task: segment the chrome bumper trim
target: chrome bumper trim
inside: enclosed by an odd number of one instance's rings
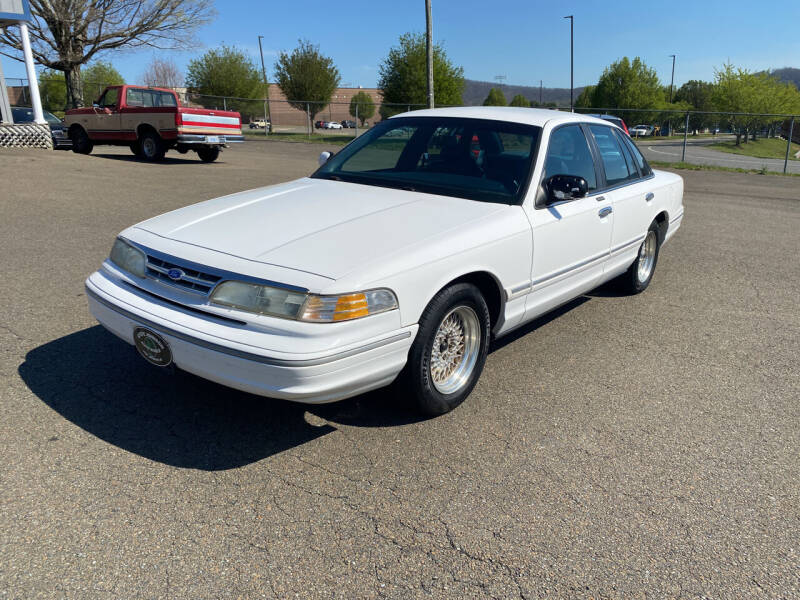
[[[176,139],[178,143],[185,144],[209,144],[206,141],[206,135],[192,134],[178,134]],[[219,144],[223,145],[227,143],[239,143],[244,142],[244,135],[227,135],[221,134],[215,136],[220,138]]]
[[[200,339],[177,331],[171,328],[160,325],[137,315],[106,300],[86,286],[85,289],[87,296],[103,305],[107,308],[146,327],[153,329],[159,332],[181,340],[207,349],[243,359],[271,366],[288,367],[299,367],[316,366],[334,362],[346,358],[406,339],[411,336],[411,331],[404,332],[357,348],[324,357],[313,359],[290,360],[273,358],[243,351]]]

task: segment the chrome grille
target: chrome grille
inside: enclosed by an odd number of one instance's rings
[[[166,284],[186,290],[206,294],[222,279],[222,277],[201,271],[148,254],[147,257],[147,275]],[[178,269],[183,272],[183,276],[178,280],[171,279],[167,274],[172,269]]]

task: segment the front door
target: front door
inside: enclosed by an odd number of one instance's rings
[[[90,138],[97,141],[111,140],[115,139],[119,136],[120,126],[120,94],[121,88],[117,87],[111,87],[106,90],[97,103],[93,106],[94,114],[89,116],[88,127],[88,133]]]
[[[610,200],[597,191],[601,180],[583,127],[577,123],[556,128],[551,132],[545,158],[543,182],[553,175],[577,175],[587,180],[589,191],[586,197],[536,207],[529,214],[533,231],[533,256],[531,289],[526,306],[525,319],[529,320],[595,287],[600,281],[611,244],[613,212]]]

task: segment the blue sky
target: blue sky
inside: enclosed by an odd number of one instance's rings
[[[575,86],[595,83],[605,66],[623,56],[640,56],[669,84],[672,53],[677,55],[675,79],[677,86],[690,79],[712,79],[714,69],[727,61],[751,70],[789,66],[800,68],[800,39],[796,27],[800,20],[800,4],[797,0],[763,3],[746,0],[703,0],[650,3],[641,0],[609,2],[561,2],[526,0],[433,0],[434,34],[455,64],[463,66],[466,78],[491,81],[496,75],[505,75],[507,84],[538,85],[540,78],[547,87],[569,87],[569,22],[562,16],[575,14]],[[342,84],[371,87],[377,84],[378,65],[402,32],[424,30],[424,0],[354,0],[339,3],[327,1],[282,2],[259,0],[217,0],[218,19],[198,32],[198,37],[206,48],[225,43],[237,45],[258,61],[258,35],[265,35],[264,48],[269,77],[278,51],[292,49],[300,37],[319,44],[324,53],[333,57],[342,75]],[[131,83],[137,82],[155,51],[139,50],[105,55]],[[23,64],[3,58],[6,77],[25,77]],[[192,51],[167,53],[182,67],[204,50],[200,48]]]

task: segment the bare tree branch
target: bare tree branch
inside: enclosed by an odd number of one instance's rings
[[[33,56],[36,62],[49,68],[64,71],[68,90],[68,101],[73,107],[82,104],[83,100],[79,74],[80,67],[101,53],[126,48],[148,47],[167,50],[187,48],[195,44],[194,34],[198,28],[212,20],[215,15],[213,0],[30,0],[33,21],[29,26]],[[0,35],[0,54],[21,61],[22,44],[18,33],[7,28]]]

